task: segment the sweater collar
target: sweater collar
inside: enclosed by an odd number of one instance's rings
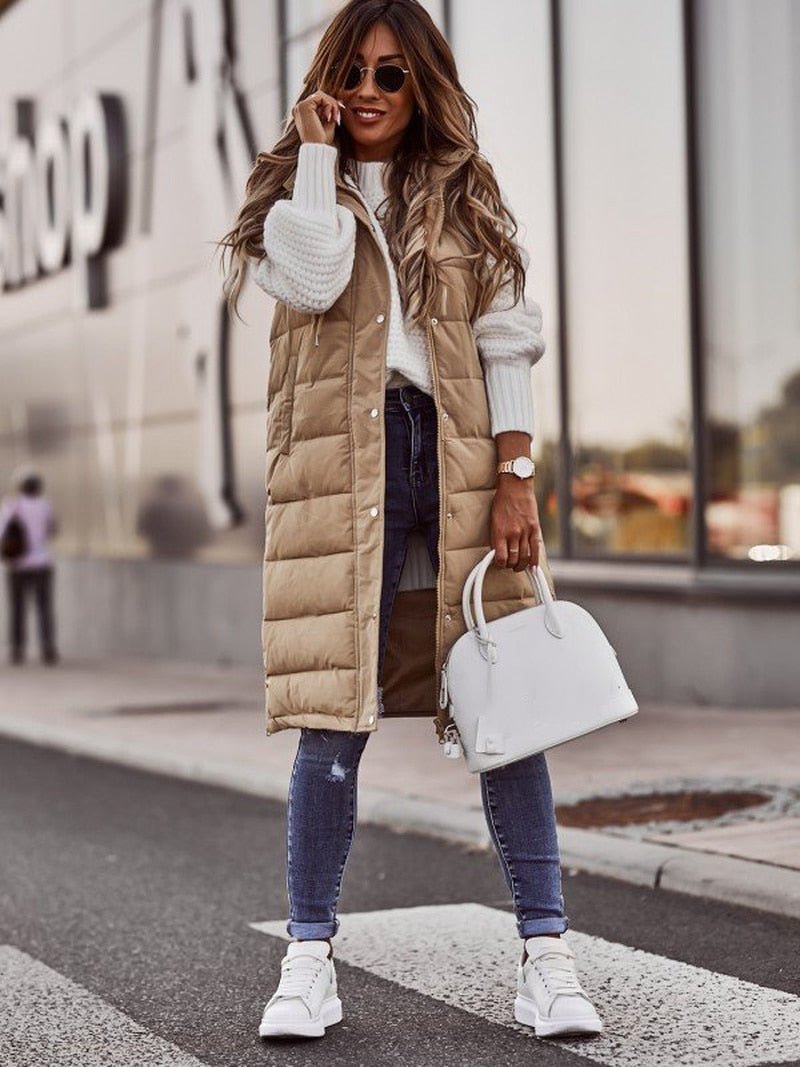
[[[378,196],[382,197],[385,193],[384,161],[363,161],[355,160],[356,179],[360,189],[367,196]]]
[[[366,161],[354,159],[353,164],[359,174],[370,175],[380,175],[385,165],[388,161],[379,160],[373,161]]]

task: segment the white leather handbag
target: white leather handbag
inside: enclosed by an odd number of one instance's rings
[[[499,767],[629,717],[638,711],[637,703],[624,678],[615,651],[595,619],[579,604],[554,598],[538,565],[526,568],[539,603],[486,623],[482,605],[483,578],[495,555],[493,548],[471,571],[463,587],[462,607],[468,630],[450,648],[442,669],[438,704],[455,720],[445,729],[445,755],[455,759],[464,756],[469,772],[479,772]]]

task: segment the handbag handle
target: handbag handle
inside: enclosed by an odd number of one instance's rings
[[[462,609],[468,630],[476,631],[475,635],[479,642],[487,648],[492,663],[496,661],[496,645],[488,629],[482,604],[482,592],[484,576],[496,553],[494,549],[490,549],[486,554],[473,568],[465,581],[462,593]],[[556,601],[538,565],[528,565],[525,569],[539,604],[545,604],[545,626],[555,637],[563,637],[565,633],[563,623],[556,608]],[[474,613],[470,606],[471,595]]]

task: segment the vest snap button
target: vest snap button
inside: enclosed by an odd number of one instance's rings
[[[378,416],[379,412],[377,408],[373,408],[370,412],[370,416],[374,418]]]
[[[374,517],[378,515],[379,511],[378,506],[374,506],[370,508],[370,515]]]
[[[447,420],[449,417],[448,413],[447,412],[443,412],[442,415],[443,420]]]
[[[432,317],[430,321],[433,326],[437,325],[438,323],[438,318],[434,317]]]
[[[447,512],[447,516],[446,514],[447,519],[451,519],[452,517],[452,512]]]
[[[368,723],[370,723],[370,724],[374,722],[374,715],[370,715],[368,719]]]
[[[385,319],[385,315],[383,313],[379,314],[378,314],[376,318],[376,322],[381,323],[383,323]]]
[[[450,620],[451,622],[451,615],[452,614],[449,613],[445,614],[445,620],[449,622]]]

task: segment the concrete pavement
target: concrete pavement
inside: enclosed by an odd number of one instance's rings
[[[557,806],[583,799],[679,790],[762,790],[767,796],[765,803],[713,818],[587,829],[558,824],[563,865],[660,889],[674,889],[800,918],[800,773],[796,767],[800,708],[780,710],[643,704],[637,716],[548,751],[548,762]],[[285,801],[298,732],[290,729],[268,737],[264,732],[263,679],[259,669],[159,660],[68,660],[53,668],[32,663],[0,669],[0,734],[157,772],[223,786]],[[358,820],[492,848],[482,811],[477,778],[459,761],[446,759],[436,741],[432,722],[424,719],[386,719],[370,739],[359,773]]]

